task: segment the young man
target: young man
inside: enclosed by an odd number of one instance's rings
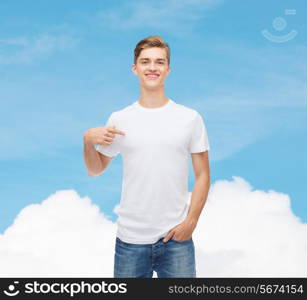
[[[159,36],[151,36],[137,43],[134,53],[133,73],[139,77],[141,97],[132,104],[111,114],[105,126],[87,130],[84,135],[84,159],[90,176],[100,175],[107,167],[113,157],[121,153],[123,159],[124,169],[122,191],[117,223],[117,232],[115,242],[114,277],[152,277],[154,270],[158,277],[196,277],[195,250],[192,235],[208,195],[210,184],[210,177],[208,157],[209,143],[205,125],[201,116],[196,110],[177,103],[165,96],[164,82],[170,71],[170,48]],[[190,153],[195,175],[195,182],[190,203],[188,189],[188,165]]]

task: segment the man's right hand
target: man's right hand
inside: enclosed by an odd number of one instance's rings
[[[123,135],[124,137],[125,133],[123,131],[116,129],[114,125],[113,126],[105,127],[100,127],[92,128],[88,130],[84,133],[84,140],[92,144],[109,145],[111,145],[115,137],[115,134]]]

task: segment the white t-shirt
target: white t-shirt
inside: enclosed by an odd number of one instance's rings
[[[154,243],[164,236],[174,227],[186,219],[189,207],[188,177],[190,153],[195,153],[209,150],[209,143],[205,125],[201,116],[196,110],[177,103],[170,99],[165,105],[157,108],[146,108],[137,101],[121,110],[116,111],[111,114],[105,126],[115,125],[117,129],[124,131],[126,136],[116,134],[112,145],[96,145],[96,150],[109,157],[113,157],[121,153],[123,160],[123,177],[121,197],[119,208],[116,213],[118,214],[117,225],[117,236],[126,243],[143,244]]]

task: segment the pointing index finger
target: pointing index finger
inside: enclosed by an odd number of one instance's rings
[[[116,134],[125,135],[125,133],[123,131],[116,129],[113,127],[109,127],[108,130],[112,133]]]

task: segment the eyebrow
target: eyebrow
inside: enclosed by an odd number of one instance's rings
[[[163,58],[158,58],[155,60],[163,61],[167,61]],[[140,60],[151,60],[148,58],[140,58]]]

